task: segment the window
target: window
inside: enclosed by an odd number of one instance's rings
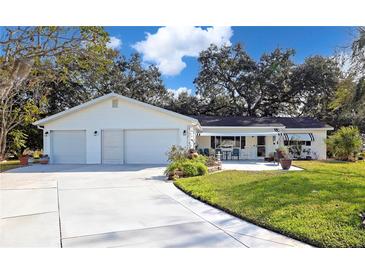
[[[285,146],[295,146],[300,145],[305,146],[303,145],[307,146],[311,146],[311,141],[303,141],[291,140],[289,141],[285,140],[284,143]]]
[[[245,145],[246,145],[245,138],[244,136],[240,137],[241,136],[211,136],[211,149],[220,148],[221,145],[229,147],[235,147],[239,148],[244,149]]]
[[[257,136],[257,145],[265,145],[265,136]]]
[[[118,99],[113,99],[112,102],[112,108],[118,108]]]
[[[221,145],[227,147],[233,147],[235,144],[235,137],[231,136],[222,136],[221,139],[222,140]]]
[[[246,140],[245,136],[242,136],[241,139],[241,144],[240,145],[241,149],[245,149],[246,141]]]

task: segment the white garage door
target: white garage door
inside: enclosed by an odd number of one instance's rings
[[[102,162],[106,164],[123,164],[123,130],[103,130],[102,133]]]
[[[178,130],[126,130],[125,135],[125,151],[126,163],[133,164],[163,164],[167,163],[167,158],[166,153],[172,145],[178,144]]]
[[[57,131],[51,131],[51,163],[74,164],[81,164],[86,163],[86,136],[85,131],[81,130],[61,130]]]

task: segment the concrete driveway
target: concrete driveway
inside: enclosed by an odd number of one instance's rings
[[[164,167],[156,166],[127,165],[123,166],[103,165],[34,165],[0,174],[0,198],[1,230],[0,247],[294,247],[306,247],[307,245],[248,223],[191,198],[179,190],[171,182],[166,182],[163,173]]]

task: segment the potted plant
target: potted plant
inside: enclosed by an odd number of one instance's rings
[[[49,157],[46,153],[45,155],[40,155],[40,158],[39,163],[42,164],[48,164],[49,162]]]
[[[29,157],[33,154],[32,153],[29,149],[25,149],[19,156],[20,165],[28,165],[29,161]]]
[[[24,165],[22,166],[28,165],[29,156],[27,155],[23,155],[23,154],[19,156],[20,165]]]
[[[292,162],[292,160],[289,155],[288,149],[285,147],[281,147],[276,150],[277,152],[280,164],[283,170],[289,170],[291,166]]]
[[[278,147],[276,150],[278,160],[279,159],[284,158],[284,155],[288,155],[289,153],[287,147],[283,146]]]
[[[280,164],[283,170],[289,170],[291,166],[292,162],[292,159],[288,157],[285,157],[280,159]]]

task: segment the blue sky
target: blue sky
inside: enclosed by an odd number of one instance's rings
[[[128,56],[132,53],[137,51],[135,46],[139,41],[143,44],[138,50],[144,58],[146,63],[150,63],[157,64],[163,72],[163,79],[167,88],[176,89],[185,87],[194,91],[194,86],[193,81],[199,70],[199,65],[195,56],[197,54],[189,52],[195,50],[204,48],[206,46],[200,44],[209,43],[206,41],[221,43],[228,42],[234,44],[239,42],[243,44],[248,53],[257,60],[264,52],[269,52],[277,47],[284,48],[293,48],[297,51],[293,61],[300,64],[306,57],[317,54],[327,56],[333,55],[335,51],[350,45],[355,33],[354,28],[348,27],[234,27],[218,30],[212,34],[207,34],[207,28],[190,27],[181,27],[177,29],[163,31],[158,27],[107,27],[106,29],[112,37],[119,39],[122,43],[118,47],[122,54]],[[161,62],[166,59],[172,58],[177,60],[169,61],[165,70]],[[174,58],[175,51],[181,51],[180,58]],[[179,59],[186,65],[182,68]],[[187,45],[192,45],[191,48],[183,48]],[[147,40],[147,33],[152,34]],[[186,56],[183,52],[187,52]]]

